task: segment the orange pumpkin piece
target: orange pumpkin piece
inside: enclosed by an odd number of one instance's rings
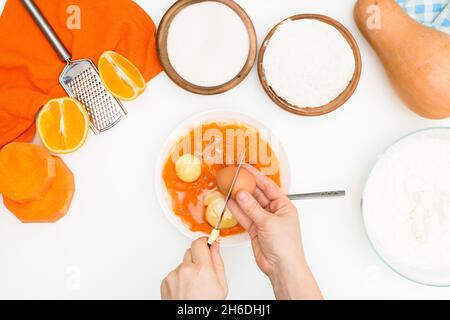
[[[3,147],[0,152],[0,192],[5,197],[17,202],[24,202],[42,199],[50,187],[56,175],[56,165],[54,159],[45,148],[30,143],[14,142]]]
[[[25,223],[46,223],[56,222],[67,213],[75,191],[74,178],[72,173],[70,170],[60,158],[54,157],[56,164],[56,176],[49,190],[41,200],[37,200],[25,203],[16,202],[4,196],[4,204],[18,219]]]

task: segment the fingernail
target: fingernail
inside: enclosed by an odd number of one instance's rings
[[[249,196],[247,192],[246,191],[242,191],[240,192],[239,192],[237,196],[238,196],[238,200],[242,202],[247,202],[249,198]]]

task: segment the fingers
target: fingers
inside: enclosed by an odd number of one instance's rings
[[[169,291],[168,286],[166,280],[167,279],[164,279],[161,284],[160,291],[162,301],[163,300],[168,300],[169,298]]]
[[[232,199],[229,199],[227,206],[241,226],[248,231],[250,228],[253,222],[247,215],[240,207],[236,201]],[[258,187],[254,193],[254,197],[263,208],[265,208],[270,205],[270,201],[262,192]]]
[[[241,226],[246,230],[249,231],[252,225],[253,221],[241,208],[237,202],[233,199],[229,199],[227,206]],[[259,188],[256,189],[253,195],[255,199],[260,205],[262,208],[266,208],[270,207],[271,202]]]
[[[229,199],[228,203],[227,204],[228,209],[232,212],[233,215],[239,223],[244,229],[248,231],[251,226],[253,222],[244,212],[239,206],[233,199]]]
[[[262,191],[258,188],[256,188],[256,189],[253,195],[254,195],[255,198],[262,207],[265,208],[270,205],[270,201],[271,202]]]
[[[285,197],[284,193],[278,185],[272,180],[266,176],[262,174],[262,173],[252,166],[248,164],[243,164],[243,168],[244,168],[248,171],[254,176],[257,186],[267,198],[268,200],[272,201],[281,198]]]
[[[193,262],[192,257],[192,253],[190,248],[188,249],[187,249],[184,255],[183,259],[183,263],[188,264],[194,263]]]
[[[246,191],[240,191],[237,195],[237,201],[240,207],[245,214],[257,225],[261,225],[267,218],[268,214],[250,193]]]
[[[177,274],[175,270],[170,272],[162,282],[160,287],[161,297],[164,300],[168,300],[172,299],[172,293],[171,288],[173,289],[177,282]]]
[[[193,263],[203,263],[210,264],[211,262],[211,255],[210,250],[207,244],[207,239],[206,237],[202,237],[192,242],[191,249],[191,254]]]
[[[212,263],[218,277],[218,279],[221,285],[224,289],[228,290],[224,264],[222,258],[220,254],[220,244],[216,242],[211,246],[210,250]]]
[[[294,211],[296,212],[296,209],[294,205],[289,199],[281,198],[271,202],[268,209],[272,212],[274,212],[278,214],[279,215],[286,213],[288,213]]]

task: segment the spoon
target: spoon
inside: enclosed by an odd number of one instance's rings
[[[293,200],[304,200],[317,199],[330,198],[341,197],[345,197],[346,193],[347,192],[342,190],[340,191],[331,191],[319,192],[311,193],[293,194],[287,195],[288,199]]]

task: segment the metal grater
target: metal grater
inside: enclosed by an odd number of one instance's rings
[[[59,81],[62,86],[69,96],[78,100],[84,105],[90,118],[90,126],[92,130],[96,134],[110,129],[126,115],[126,111],[120,101],[110,94],[106,89],[102,82],[98,71],[94,64],[89,59],[72,60],[71,54],[66,49],[33,0],[22,0],[22,2],[34,20],[55,50],[61,60],[67,63],[60,76]]]
[[[60,83],[68,94],[70,96],[80,101],[85,106],[90,118],[91,129],[97,133],[107,130],[113,126],[122,119],[126,112],[119,100],[106,90],[102,82],[96,67],[90,60],[77,60],[70,61],[64,69],[59,79]]]

